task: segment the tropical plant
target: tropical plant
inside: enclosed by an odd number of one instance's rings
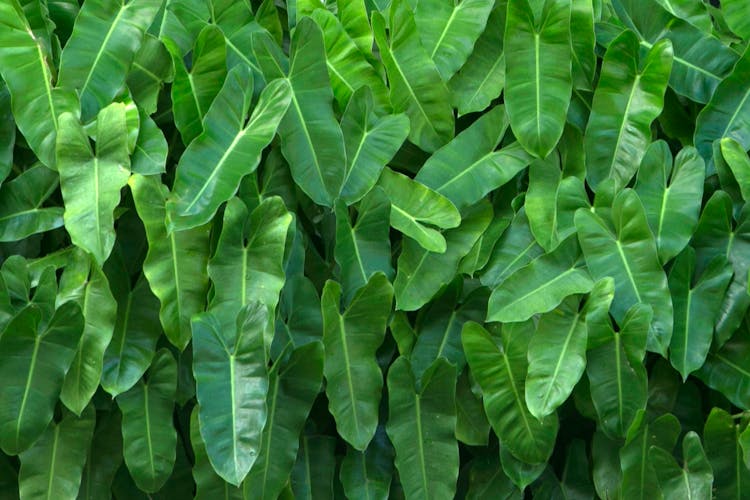
[[[749,498],[750,477],[750,16],[745,0],[568,0],[0,0],[0,498],[92,499],[185,498],[520,499]]]

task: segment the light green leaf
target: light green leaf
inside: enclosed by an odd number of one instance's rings
[[[489,16],[494,4],[492,0],[465,0],[455,4],[452,0],[417,0],[414,12],[416,25],[422,44],[437,68],[443,80],[448,81],[465,63],[472,51],[475,43],[485,28]]]
[[[378,108],[390,109],[390,103],[386,86],[382,78],[371,64],[365,59],[365,55],[348,35],[343,25],[334,14],[322,8],[313,11],[311,17],[319,26],[322,32],[326,55],[326,62],[334,96],[341,109],[346,107],[353,93],[363,87],[368,87]]]
[[[526,352],[529,338],[530,323],[503,326],[502,339],[493,338],[479,323],[467,322],[464,326],[462,333],[463,346],[471,372],[481,388],[485,411],[494,431],[498,436],[502,443],[515,457],[528,463],[544,462],[548,459],[553,449],[559,425],[556,414],[540,420],[531,415],[524,401],[524,382],[527,370]]]
[[[227,500],[240,500],[243,498],[241,489],[231,485],[225,481],[215,472],[207,454],[205,442],[201,436],[199,422],[199,406],[196,405],[190,415],[190,440],[195,458],[195,462],[192,468],[193,477],[196,483],[196,489],[195,498],[201,500],[208,500],[219,496]]]
[[[425,151],[433,152],[449,141],[454,132],[454,121],[449,92],[429,54],[422,45],[412,11],[407,0],[394,0],[390,7],[390,18],[388,24],[390,31],[388,39],[385,32],[386,21],[380,13],[374,13],[372,17],[373,33],[390,82],[390,99],[394,109],[398,113],[405,112],[411,123],[409,140]]]
[[[193,141],[180,159],[171,197],[166,205],[172,230],[186,229],[207,223],[214,215],[221,204],[233,196],[238,190],[242,177],[253,172],[259,164],[263,149],[271,142],[290,101],[289,84],[284,80],[276,80],[264,88],[253,111],[248,120],[247,115],[252,97],[252,81],[250,72],[241,65],[229,73],[222,89],[206,115],[204,132]]]
[[[586,362],[587,330],[578,306],[581,299],[575,297],[568,298],[556,309],[541,316],[535,332],[530,341],[527,355],[529,363],[525,386],[525,400],[530,413],[540,419],[549,415],[569,397],[574,387],[584,373]]]
[[[159,93],[163,90],[164,84],[173,80],[174,76],[174,66],[169,52],[162,41],[150,34],[146,34],[138,51],[135,56],[126,80],[126,84],[134,100],[146,116],[153,114],[157,109]]]
[[[706,160],[710,159],[712,151],[711,145],[715,140],[729,137],[736,140],[745,151],[750,147],[750,90],[746,84],[750,74],[750,51],[746,50],[743,56],[738,60],[731,73],[719,84],[708,103],[699,114],[696,120],[694,142],[696,147]]]
[[[93,255],[100,267],[110,254],[115,240],[113,212],[120,202],[120,190],[128,182],[130,162],[128,151],[125,104],[114,103],[99,111],[96,123],[96,155],[91,149],[90,141],[76,117],[70,113],[64,113],[59,117],[60,129],[57,137],[56,154],[62,194],[65,205],[64,222],[73,243]]]
[[[689,247],[675,259],[669,274],[669,286],[674,306],[674,330],[670,345],[670,362],[681,373],[684,382],[690,374],[703,366],[713,339],[713,327],[723,300],[724,294],[732,276],[732,269],[724,256],[717,256],[702,273],[698,279],[696,273],[696,258],[694,250]]]
[[[721,154],[729,169],[741,196],[744,201],[750,200],[750,160],[743,146],[733,139],[728,137],[719,141]]]
[[[503,43],[507,2],[504,0],[496,2],[487,20],[486,27],[475,43],[473,50],[460,70],[448,83],[451,94],[453,106],[457,108],[459,116],[486,109],[495,98],[499,97],[503,89],[505,81],[505,59],[503,49]]]
[[[54,68],[48,44],[43,37],[37,37],[20,4],[14,0],[0,4],[0,46],[7,48],[0,51],[0,73],[10,93],[13,116],[18,127],[36,156],[48,167],[55,168],[55,151],[56,135],[59,129],[58,116],[64,112],[74,112],[78,110],[78,104],[75,93],[71,90],[53,88]],[[3,165],[4,170],[0,172],[0,178],[4,179],[10,171],[7,165]]]
[[[348,34],[360,50],[369,57],[372,53],[373,41],[372,31],[370,27],[368,15],[369,11],[364,0],[336,0],[338,12],[338,18]]]
[[[381,188],[377,188],[365,197],[359,206],[356,222],[351,224],[348,211],[340,202],[335,206],[336,222],[336,243],[334,249],[334,257],[341,270],[341,280],[344,296],[344,302],[348,304],[356,292],[367,283],[374,273],[381,272],[391,279],[394,273],[391,262],[391,248],[389,236],[390,203]]]
[[[259,452],[262,429],[266,422],[267,411],[266,400],[268,389],[268,378],[263,333],[268,321],[268,311],[262,302],[243,306],[236,318],[235,328],[225,326],[226,319],[221,320],[209,311],[193,317],[193,371],[196,381],[196,393],[200,408],[199,413],[200,431],[206,446],[208,457],[217,473],[230,484],[239,486],[251,468]]]
[[[545,0],[541,12],[531,6],[528,0],[508,0],[508,6],[504,40],[505,62],[505,102],[512,129],[524,149],[534,156],[545,158],[555,146],[562,135],[572,88],[571,64],[570,19],[571,13],[570,0]],[[533,6],[538,7],[538,1]]]
[[[327,281],[322,293],[321,304],[323,319],[323,339],[326,353],[324,369],[329,409],[335,420],[338,434],[357,450],[364,451],[375,433],[378,421],[378,411],[383,382],[383,377],[376,360],[376,352],[384,340],[393,297],[393,288],[383,273],[375,273],[368,281],[366,285],[357,292],[343,314],[340,311],[341,286],[333,281]]]
[[[183,53],[171,39],[167,38],[164,42],[173,59],[175,74],[171,90],[171,94],[174,122],[181,135],[184,144],[188,145],[204,131],[202,122],[220,90],[227,75],[226,44],[224,35],[218,27],[208,24],[200,32],[193,47],[191,69],[187,69],[183,60]]]
[[[209,243],[209,226],[202,226],[187,230],[168,233],[165,221],[166,214],[165,203],[169,190],[161,184],[158,177],[148,177],[134,174],[129,182],[138,214],[144,224],[149,245],[149,250],[143,265],[145,275],[153,292],[160,300],[161,305],[159,317],[165,333],[170,341],[181,350],[185,349],[191,337],[190,318],[204,309],[206,292],[208,287],[208,275],[205,270],[208,261]]]
[[[93,405],[89,405],[79,418],[71,414],[66,415],[59,423],[50,425],[34,446],[20,454],[21,467],[19,473],[19,493],[21,498],[58,499],[75,499],[79,491],[82,473],[88,450],[94,431],[96,412]]]
[[[694,432],[690,431],[684,436],[682,444],[682,450],[684,462],[684,467],[680,467],[670,453],[661,448],[651,446],[649,450],[649,459],[655,469],[660,488],[664,493],[665,498],[672,499],[697,498],[710,498],[712,494],[713,473],[700,441],[700,437]]]
[[[0,393],[0,408],[4,408],[0,415],[0,445],[5,453],[14,455],[28,449],[42,434],[52,419],[56,403],[60,393],[65,375],[75,355],[77,344],[84,326],[80,308],[77,304],[70,302],[60,306],[51,317],[44,317],[39,307],[31,304],[22,309],[8,324],[0,337],[0,376],[5,382],[5,388]]]
[[[52,230],[63,226],[63,207],[43,207],[44,202],[56,191],[58,184],[58,175],[53,171],[40,165],[25,171],[0,187],[0,241],[18,241],[35,234]]]
[[[384,167],[393,157],[404,142],[409,132],[409,120],[404,114],[390,115],[382,115],[376,107],[371,91],[366,87],[354,92],[345,110],[341,122],[347,158],[346,173],[339,197],[349,205],[359,200],[370,191],[377,181]]]
[[[122,414],[123,453],[126,466],[138,488],[149,493],[157,492],[168,479],[173,469],[176,457],[177,435],[172,423],[177,380],[177,365],[169,350],[163,349],[156,354],[149,370],[147,380],[141,380],[128,391],[115,397]]]
[[[76,19],[72,34],[65,46],[60,58],[59,87],[77,91],[80,96],[83,119],[87,119],[96,115],[98,111],[108,105],[123,86],[130,66],[141,45],[144,34],[152,22],[163,0],[133,0],[127,3],[123,1],[89,0],[82,7]]]
[[[665,355],[672,335],[673,319],[673,308],[665,274],[659,262],[655,242],[648,225],[644,209],[635,192],[627,188],[616,196],[611,212],[611,224],[598,215],[586,209],[579,209],[575,216],[575,224],[588,268],[593,278],[598,280],[606,276],[614,277],[615,284],[615,295],[612,307],[612,314],[619,323],[632,305],[639,303],[649,304],[653,309],[654,315],[648,338],[648,349]]]
[[[133,172],[144,175],[156,175],[165,173],[168,153],[168,145],[166,140],[162,131],[154,121],[141,110],[140,117],[140,124],[137,141],[135,147],[131,160],[131,168]]]
[[[410,239],[404,240],[401,253],[397,264],[397,274],[394,283],[397,310],[415,311],[431,300],[441,287],[451,281],[457,272],[460,261],[467,254],[488,226],[493,216],[491,205],[485,200],[466,210],[460,226],[443,232],[446,243],[446,250],[442,253],[431,252],[422,247],[417,241]]]
[[[586,154],[587,180],[595,189],[604,179],[613,178],[617,189],[626,186],[635,173],[651,139],[651,124],[661,112],[668,80],[672,66],[672,47],[670,41],[660,41],[653,46],[645,57],[639,57],[639,44],[635,34],[627,30],[610,43],[603,60],[601,76],[594,95],[591,113],[586,129],[584,142]]]
[[[594,284],[583,264],[579,248],[573,236],[559,245],[555,251],[540,257],[511,274],[494,289],[489,300],[487,320],[505,322],[525,321],[535,314],[548,312],[555,308],[569,295],[589,292]]]
[[[332,109],[332,93],[325,63],[326,59],[322,32],[312,19],[303,18],[297,26],[292,37],[291,64],[288,77],[291,88],[291,104],[279,127],[282,153],[289,163],[293,177],[298,186],[318,204],[331,207],[341,188],[345,176],[346,162],[343,136]]]
[[[690,23],[707,33],[711,33],[712,25],[711,19],[704,3],[700,1],[690,0],[657,0],[661,5],[673,15]]]
[[[745,39],[750,38],[750,20],[745,9],[746,6],[742,0],[724,0],[721,4],[721,9],[726,22],[734,33]]]
[[[275,500],[285,485],[294,464],[299,444],[299,437],[314,401],[320,390],[323,375],[324,353],[322,343],[315,341],[294,350],[288,359],[276,361],[269,373],[269,387],[267,399],[268,417],[263,431],[260,452],[243,485],[244,498],[249,499]]]
[[[456,208],[448,199],[420,183],[404,175],[385,167],[377,185],[383,188],[391,202],[391,211],[390,220],[391,226],[417,241],[424,249],[442,254],[446,249],[445,237],[438,231],[423,224],[430,224],[445,229],[453,228],[459,226],[461,219],[460,214]]]
[[[650,145],[643,158],[638,173],[635,189],[645,208],[647,220],[654,235],[661,263],[666,263],[684,249],[697,225],[703,193],[703,185],[705,174],[704,163],[694,148],[690,147],[682,149],[674,160],[666,142],[658,141]]]
[[[455,397],[456,369],[444,359],[437,359],[422,376],[418,387],[407,358],[399,357],[390,367],[388,374],[389,413],[386,430],[396,452],[395,464],[407,498],[445,500],[454,498],[459,465],[458,446],[454,436],[456,420]]]
[[[589,0],[571,1],[571,18],[570,22],[571,36],[572,76],[575,89],[589,91],[594,91],[594,79],[597,67],[597,59],[595,53],[595,47],[596,41],[594,27],[594,0]]]

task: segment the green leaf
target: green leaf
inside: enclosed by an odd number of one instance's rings
[[[441,287],[451,281],[457,272],[460,261],[467,254],[488,226],[492,218],[492,208],[487,201],[479,203],[465,211],[464,217],[459,227],[445,231],[443,235],[446,241],[446,250],[442,253],[431,252],[423,248],[417,241],[409,239],[404,241],[397,265],[398,270],[394,284],[397,310],[415,311],[431,300]]]
[[[728,137],[734,139],[741,145],[743,150],[750,148],[750,91],[745,84],[750,76],[750,51],[746,50],[744,54],[737,62],[732,71],[717,87],[710,100],[697,117],[694,141],[696,147],[706,160],[711,158],[711,145],[716,140]]]
[[[58,186],[58,175],[53,171],[41,165],[29,169],[0,187],[0,241],[18,241],[35,234],[55,229],[63,225],[63,207],[42,207],[43,203],[51,196]]]
[[[746,492],[750,490],[750,473],[742,462],[742,451],[738,441],[741,430],[740,426],[735,422],[730,414],[719,408],[713,408],[706,421],[703,430],[704,448],[714,474],[713,493],[717,498],[742,498]]]
[[[0,445],[5,453],[14,455],[28,449],[42,434],[52,419],[55,406],[67,371],[75,355],[76,347],[84,325],[80,309],[77,304],[70,302],[60,306],[51,317],[45,317],[38,306],[31,304],[21,310],[6,327],[0,338],[0,374],[6,385],[0,396],[0,407],[4,408],[0,416]]]
[[[665,355],[672,335],[673,321],[673,308],[665,273],[659,263],[654,237],[649,229],[643,206],[634,191],[627,189],[616,196],[611,211],[612,224],[586,209],[580,209],[576,212],[575,221],[579,239],[591,276],[597,280],[607,276],[613,277],[615,282],[615,295],[612,307],[612,314],[617,321],[621,321],[632,305],[643,302],[652,306],[654,314],[648,337],[648,349]]]
[[[568,446],[566,456],[565,468],[564,468],[561,479],[563,490],[567,498],[593,498],[595,494],[593,484],[589,473],[590,467],[586,446],[586,442],[579,439],[574,439]]]
[[[459,116],[486,109],[495,98],[499,97],[503,89],[505,81],[505,58],[503,50],[503,43],[507,6],[505,1],[497,1],[494,6],[487,20],[486,27],[475,43],[473,50],[459,72],[452,77],[448,84],[452,99],[453,106],[457,108]]]
[[[349,205],[359,200],[369,192],[376,183],[384,167],[393,157],[404,142],[409,132],[409,121],[405,114],[382,114],[377,108],[369,86],[354,92],[344,112],[341,122],[347,158],[346,173],[339,197]]]
[[[173,80],[174,76],[174,66],[169,52],[162,41],[150,34],[146,34],[138,51],[135,56],[130,69],[127,75],[126,84],[134,100],[146,115],[152,115],[157,109],[159,93],[163,90],[164,84]]]
[[[278,360],[269,371],[269,386],[267,399],[268,417],[263,431],[260,451],[256,460],[243,484],[244,498],[249,499],[276,499],[283,488],[294,465],[299,443],[299,437],[314,401],[320,390],[323,375],[324,353],[322,343],[316,341],[295,349],[286,361]]]
[[[196,483],[196,488],[195,499],[207,499],[214,498],[218,495],[226,499],[242,500],[242,490],[229,484],[220,477],[214,470],[206,451],[206,445],[200,433],[199,418],[199,406],[195,406],[190,416],[190,440],[195,458],[195,462],[192,469],[193,477]]]
[[[268,311],[269,327],[264,335],[264,343],[267,349],[270,345],[273,321],[280,293],[285,281],[283,262],[286,240],[292,217],[279,197],[274,196],[266,199],[248,215],[247,207],[240,199],[234,198],[229,201],[224,213],[223,229],[214,255],[208,263],[208,273],[214,285],[214,292],[209,308],[216,311],[222,324],[233,323],[233,319],[242,307],[255,301],[264,305]]]
[[[705,4],[691,0],[657,0],[661,5],[673,15],[690,23],[707,33],[711,33],[712,23]]]
[[[667,498],[710,498],[712,494],[713,472],[701,444],[700,437],[692,431],[687,433],[683,439],[682,446],[684,461],[684,467],[680,467],[670,453],[661,448],[653,447],[649,448],[649,458],[654,467],[661,489]]]
[[[332,107],[332,93],[325,63],[326,59],[322,32],[315,22],[308,18],[303,18],[297,26],[292,37],[291,64],[288,77],[291,89],[291,103],[279,126],[282,153],[289,163],[293,178],[302,191],[318,204],[331,207],[340,190],[345,176],[346,162],[343,135],[334,115]]]
[[[529,366],[525,386],[525,397],[530,413],[540,419],[550,414],[568,398],[584,372],[586,364],[587,333],[585,324],[578,307],[580,300],[574,296],[562,302],[559,308],[541,316],[528,347]]]
[[[379,12],[372,15],[372,25],[374,36],[389,79],[390,87],[390,99],[394,109],[398,113],[404,112],[409,117],[411,125],[408,139],[424,151],[433,152],[449,141],[454,132],[454,121],[449,92],[427,50],[422,46],[412,10],[407,0],[394,0],[391,4],[388,26],[390,30],[388,39],[385,32],[386,20]]]
[[[747,16],[744,7],[746,7],[742,1],[743,0],[724,0],[721,4],[722,13],[724,16],[726,22],[734,33],[745,39],[750,38],[750,20]]]
[[[509,0],[504,38],[505,62],[505,101],[512,129],[524,149],[536,157],[545,158],[558,142],[562,134],[572,89],[570,28],[571,6],[570,0],[544,0],[542,12],[535,12],[539,8],[532,8],[528,0]],[[538,7],[539,2],[535,2],[533,7]]]
[[[482,404],[481,395],[473,393],[471,385],[473,383],[468,375],[469,371],[465,369],[458,378],[456,392],[456,409],[457,413],[456,438],[458,441],[471,446],[487,446],[490,426]]]
[[[177,380],[177,367],[174,359],[168,350],[162,349],[156,355],[149,369],[147,380],[141,380],[128,391],[115,397],[122,414],[123,455],[127,468],[136,484],[142,490],[149,493],[157,492],[164,484],[172,472],[176,457],[177,435],[172,423]]]
[[[63,113],[59,119],[60,127],[56,147],[57,167],[60,174],[60,184],[65,206],[64,218],[65,226],[74,244],[93,255],[100,267],[110,254],[115,240],[113,213],[120,201],[120,190],[128,182],[130,162],[128,151],[125,104],[115,103],[99,111],[96,123],[96,155],[92,152],[89,139],[75,116],[70,113]]]
[[[323,34],[328,72],[334,97],[342,110],[346,107],[353,93],[363,87],[368,87],[378,108],[390,108],[390,102],[388,96],[388,90],[382,78],[371,64],[365,59],[365,55],[350,37],[342,24],[334,14],[322,8],[313,11],[311,17],[319,26]]]
[[[654,236],[661,262],[665,264],[684,249],[696,227],[703,193],[703,184],[705,173],[704,163],[694,148],[690,147],[682,149],[674,160],[667,144],[661,140],[651,144],[644,155],[638,173],[635,189],[645,208],[647,220]]]
[[[360,288],[342,315],[340,311],[341,286],[333,281],[327,281],[322,293],[321,304],[323,319],[323,339],[326,353],[324,369],[329,409],[335,420],[338,434],[357,450],[364,451],[374,435],[378,421],[378,411],[384,378],[374,356],[385,338],[385,332],[393,298],[393,289],[384,274],[378,272],[372,275],[365,286]]]
[[[559,425],[556,414],[540,420],[531,415],[524,400],[524,382],[527,370],[526,352],[528,344],[529,323],[503,326],[502,339],[493,338],[479,323],[467,322],[464,326],[462,333],[463,346],[470,369],[482,390],[485,411],[492,427],[504,446],[517,458],[528,463],[544,462],[548,459],[553,449]]]
[[[163,40],[172,57],[175,70],[174,80],[171,90],[171,94],[174,122],[181,135],[184,144],[188,145],[205,130],[202,123],[212,103],[217,96],[227,75],[226,44],[224,35],[218,27],[208,24],[200,32],[193,47],[191,68],[188,70],[185,65],[182,52],[169,37]]]
[[[393,448],[384,430],[384,426],[379,426],[373,439],[364,452],[348,447],[346,454],[341,463],[339,475],[344,491],[348,498],[366,498],[375,500],[379,499],[384,500],[388,499],[393,473]]]
[[[149,246],[149,250],[143,265],[143,271],[154,294],[159,298],[161,305],[159,317],[167,338],[180,350],[184,350],[191,338],[190,317],[204,309],[206,292],[208,287],[208,275],[205,270],[208,262],[209,240],[209,226],[202,226],[182,231],[168,232],[165,222],[166,213],[165,204],[169,191],[159,180],[157,176],[146,177],[135,173],[129,182],[138,215],[143,222]]]
[[[116,320],[117,304],[110,290],[108,280],[100,268],[90,261],[89,256],[84,256],[86,261],[84,279],[81,295],[78,299],[84,319],[83,331],[78,342],[76,354],[65,377],[60,396],[61,402],[75,414],[80,415],[93,396],[99,386],[102,370],[104,353],[112,338]]]
[[[290,479],[293,498],[304,500],[319,500],[333,498],[333,484],[336,462],[334,454],[336,441],[332,436],[319,435],[309,436],[303,435],[300,440],[300,446]]]
[[[372,31],[370,27],[368,15],[369,11],[364,0],[337,0],[338,17],[347,33],[355,43],[360,50],[369,57],[372,53],[373,41]]]
[[[53,88],[54,70],[50,49],[43,37],[37,37],[20,4],[16,1],[8,1],[0,5],[0,27],[0,46],[7,48],[0,51],[0,72],[10,94],[12,111],[16,124],[36,156],[48,167],[55,168],[55,140],[59,129],[58,116],[64,112],[73,112],[79,109],[75,93],[68,89]],[[4,179],[9,171],[8,166],[4,165],[0,177]]]
[[[601,428],[609,437],[624,437],[639,411],[645,409],[647,400],[647,374],[643,364],[648,330],[648,323],[651,319],[651,310],[648,305],[637,304],[625,315],[620,332],[616,332],[607,324],[603,331],[597,332],[598,342],[596,346],[588,351],[586,370],[590,386],[591,396]],[[594,337],[593,332],[589,331],[589,336]]]
[[[669,80],[670,87],[677,93],[699,103],[708,102],[718,85],[730,71],[738,58],[737,53],[712,35],[706,33],[689,23],[675,17],[655,0],[613,0],[613,5],[618,16],[625,26],[636,33],[641,47],[650,49],[663,39],[669,39],[673,48],[673,65]]]
[[[380,272],[392,279],[394,273],[391,262],[391,248],[389,236],[390,204],[382,189],[377,188],[365,197],[359,206],[356,222],[352,226],[348,211],[340,202],[335,206],[336,222],[336,242],[334,250],[335,259],[341,270],[341,282],[344,293],[344,302],[348,303],[357,291],[364,286],[375,273]]]
[[[127,3],[102,0],[89,0],[82,7],[75,23],[72,34],[60,56],[60,72],[58,82],[59,87],[75,90],[80,96],[83,119],[90,118],[110,103],[125,82],[128,70],[141,44],[145,32],[153,20],[161,4],[161,0],[133,0]]]
[[[130,389],[140,378],[151,363],[154,354],[157,341],[162,332],[158,316],[160,303],[149,288],[147,280],[141,277],[132,288],[121,289],[113,287],[113,294],[117,302],[117,317],[112,338],[104,353],[101,387],[113,397]]]
[[[721,348],[716,348],[708,354],[705,362],[698,373],[699,378],[708,386],[722,394],[734,404],[743,409],[750,409],[750,365],[748,356],[750,352],[750,334],[746,325],[741,327]]]
[[[200,408],[199,415],[200,429],[209,459],[217,473],[230,484],[239,486],[252,466],[259,452],[262,428],[265,424],[267,415],[266,400],[268,389],[268,378],[263,333],[268,320],[268,311],[262,303],[255,303],[242,308],[236,318],[236,327],[232,329],[222,325],[222,321],[210,312],[195,316],[192,322],[194,347],[193,370],[196,381],[196,393]]]
[[[594,79],[597,67],[597,60],[595,52],[595,37],[594,24],[595,20],[593,0],[571,1],[571,17],[570,22],[571,36],[572,76],[575,89],[590,91],[594,90]]]
[[[421,43],[434,63],[443,81],[448,81],[463,65],[471,53],[475,43],[485,28],[489,16],[494,4],[492,0],[465,0],[457,4],[450,0],[420,0],[416,5],[414,15],[416,26],[420,36]]]
[[[385,427],[396,452],[395,464],[407,498],[424,499],[449,499],[454,497],[458,475],[459,461],[458,446],[454,436],[456,420],[455,397],[456,369],[443,359],[438,359],[427,369],[417,385],[408,358],[400,357],[391,365],[388,374],[389,416]]]
[[[732,269],[724,256],[717,256],[702,273],[698,280],[695,272],[696,264],[695,251],[689,247],[676,258],[669,274],[669,286],[674,306],[674,330],[670,345],[670,362],[681,373],[684,382],[689,374],[699,369],[704,365],[713,337],[713,326],[721,306],[723,297],[732,276]]]
[[[743,200],[750,200],[750,160],[743,146],[731,138],[723,138],[719,143],[721,154],[729,169]]]
[[[490,496],[504,500],[519,500],[523,498],[522,492],[517,489],[505,474],[499,462],[497,457],[491,456],[474,459],[472,462],[469,474],[469,488],[466,496],[467,500],[482,500]]]
[[[635,173],[651,139],[651,124],[662,111],[665,93],[672,65],[672,47],[670,41],[660,41],[653,46],[645,57],[640,58],[638,40],[634,33],[627,30],[609,44],[603,61],[600,80],[594,94],[591,113],[586,129],[584,139],[586,155],[587,179],[594,189],[606,178],[615,178],[616,189],[626,186]]]
[[[528,486],[536,481],[544,472],[547,466],[545,462],[530,464],[520,460],[513,455],[508,449],[501,444],[500,451],[500,461],[504,474],[508,477],[518,490],[525,491]]]
[[[429,224],[445,229],[453,228],[459,226],[461,219],[460,214],[456,208],[447,198],[428,188],[421,183],[385,167],[377,184],[386,192],[391,204],[390,224],[405,235],[415,240],[425,249],[432,252],[443,253],[447,248],[445,239],[441,233],[435,229],[424,225]]]
[[[574,238],[569,238],[554,251],[538,258],[511,274],[494,289],[490,297],[487,317],[488,321],[512,322],[517,321],[525,321],[535,314],[548,312],[555,308],[569,295],[580,293],[587,293],[593,288],[593,282],[583,264],[579,248]]]
[[[78,495],[82,473],[88,450],[94,431],[96,411],[93,406],[88,406],[80,418],[70,414],[66,415],[59,423],[50,425],[34,446],[20,454],[21,467],[19,473],[19,493],[22,498],[57,498],[74,499]]]
[[[240,66],[230,72],[222,89],[206,115],[204,132],[193,141],[180,159],[171,197],[166,205],[172,230],[188,229],[207,223],[214,215],[221,204],[231,198],[238,190],[242,177],[251,173],[257,168],[264,148],[271,142],[290,101],[289,84],[284,80],[276,80],[264,88],[253,111],[248,120],[247,115],[252,95],[252,82],[250,74],[246,68]]]
[[[140,124],[139,133],[131,161],[131,168],[133,172],[144,175],[157,175],[165,172],[168,153],[168,145],[163,133],[156,123],[141,110],[140,117]]]

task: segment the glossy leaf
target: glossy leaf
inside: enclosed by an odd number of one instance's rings
[[[704,448],[713,471],[715,495],[728,498],[741,498],[750,487],[750,471],[742,465],[742,451],[737,439],[741,431],[740,426],[734,422],[730,414],[719,408],[713,408],[708,416],[703,429]]]
[[[18,241],[37,233],[53,230],[63,225],[63,207],[43,207],[43,203],[52,195],[59,185],[58,175],[54,171],[42,166],[38,166],[30,169],[0,187],[0,241]]]
[[[207,454],[205,443],[200,433],[200,428],[198,415],[200,407],[196,406],[191,413],[190,418],[190,439],[195,459],[195,463],[193,467],[193,477],[196,483],[196,491],[195,498],[200,499],[208,499],[219,495],[227,499],[231,499],[238,500],[242,499],[242,490],[226,482],[215,472]]]
[[[660,487],[667,498],[709,498],[712,494],[713,472],[704,451],[699,437],[696,433],[691,431],[683,439],[682,448],[685,462],[684,467],[679,467],[670,453],[660,448],[652,447],[649,451],[649,458],[656,472]]]

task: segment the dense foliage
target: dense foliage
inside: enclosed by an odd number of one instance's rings
[[[558,0],[45,0],[0,0],[0,498],[98,499],[181,498],[495,498],[724,499],[750,496],[750,293],[750,49],[750,6],[739,0]]]

